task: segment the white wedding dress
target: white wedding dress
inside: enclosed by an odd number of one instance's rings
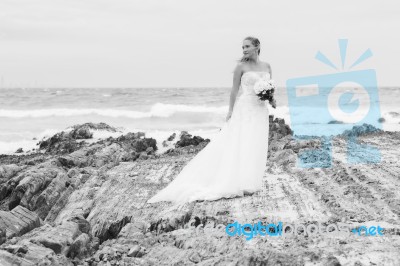
[[[267,72],[252,71],[243,73],[240,85],[243,93],[236,99],[231,117],[222,127],[213,140],[208,143],[192,160],[188,162],[171,183],[146,202],[151,203],[162,201],[169,201],[177,203],[183,203],[198,200],[216,200],[222,198],[229,198],[237,196],[243,196],[245,192],[253,193],[262,190],[262,181],[267,161],[269,125],[269,113],[266,102],[259,100],[253,89],[255,83],[261,79],[269,79],[271,75]]]

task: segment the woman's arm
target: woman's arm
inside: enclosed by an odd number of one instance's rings
[[[267,63],[267,67],[270,74],[270,79],[272,79],[272,70],[271,66]],[[270,100],[269,102],[273,108],[276,108],[276,101],[274,98],[271,102]]]
[[[242,69],[241,64],[238,64],[235,69],[234,71],[233,78],[233,83],[231,92],[230,97],[229,111],[227,116],[226,120],[230,120],[229,119],[233,111],[234,106],[238,92],[240,85],[240,81],[242,74]]]

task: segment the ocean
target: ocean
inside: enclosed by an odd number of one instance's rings
[[[53,89],[45,88],[0,89],[0,154],[13,154],[19,147],[26,151],[36,148],[38,141],[68,128],[73,125],[89,122],[97,123],[102,122],[120,129],[119,133],[99,132],[95,133],[94,138],[101,138],[111,136],[118,136],[127,132],[145,131],[147,137],[155,138],[161,151],[161,142],[174,132],[178,134],[183,130],[187,130],[190,134],[212,139],[219,130],[224,122],[229,106],[230,88],[86,88],[82,89],[74,88]],[[400,131],[400,88],[379,88],[379,98],[382,117],[386,120],[382,125],[384,130],[395,131]],[[278,88],[275,93],[278,105],[277,109],[269,108],[270,113],[277,117],[284,118],[290,125],[290,119],[286,89]],[[325,108],[317,103],[315,108]],[[321,122],[327,124],[329,120]]]

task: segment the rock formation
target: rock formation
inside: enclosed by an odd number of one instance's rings
[[[266,186],[262,193],[247,196],[240,198],[195,202],[178,207],[168,203],[146,204],[147,200],[170,182],[193,157],[208,144],[209,140],[183,132],[179,136],[173,135],[167,141],[179,138],[175,147],[161,154],[156,154],[157,147],[155,139],[147,138],[144,132],[135,132],[90,143],[84,141],[92,137],[92,131],[99,128],[115,132],[115,129],[104,124],[86,124],[73,126],[72,130],[58,133],[50,138],[40,141],[36,153],[21,155],[0,156],[0,265],[185,265],[196,264],[207,265],[222,264],[243,265],[301,265],[308,264],[331,265],[378,265],[399,258],[400,195],[396,188],[400,185],[399,165],[397,161],[400,152],[393,147],[400,143],[400,134],[375,130],[369,126],[357,127],[332,139],[335,150],[332,168],[298,168],[297,158],[304,150],[321,147],[321,143],[315,139],[294,140],[293,132],[282,119],[270,117],[269,153],[265,176]],[[258,236],[248,242],[242,237],[229,237],[223,227],[232,222],[251,223],[259,221],[269,222],[278,220],[308,223],[319,222],[325,226],[331,223],[342,222],[357,225],[376,221],[385,227],[385,237],[330,236],[274,238]],[[380,164],[350,165],[346,162],[346,137],[356,135],[362,142],[377,145],[384,155]]]

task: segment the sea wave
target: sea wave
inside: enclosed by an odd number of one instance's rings
[[[37,144],[36,146],[37,141],[33,140],[22,140],[18,141],[12,141],[14,142],[6,141],[7,142],[0,141],[0,155],[5,154],[13,154],[15,153],[17,149],[22,148],[24,152],[37,148]]]
[[[101,139],[106,139],[110,137],[116,138],[130,132],[144,132],[147,138],[153,138],[156,140],[156,144],[158,148],[157,153],[162,153],[168,149],[173,148],[175,143],[179,140],[181,130],[152,130],[136,128],[119,128],[118,132],[113,132],[105,130],[90,130],[93,134],[92,138],[81,140],[89,143],[93,143]],[[0,141],[0,154],[14,154],[20,148],[22,148],[24,153],[34,150],[38,148],[38,143],[42,140],[50,137],[59,132],[63,131],[67,132],[73,129],[70,127],[65,129],[47,129],[32,138],[32,133],[26,134],[25,138],[18,139],[13,141]],[[188,130],[189,134],[196,136],[200,136],[204,138],[208,138],[212,140],[220,128],[206,130],[202,129],[192,130]],[[176,136],[174,140],[170,142],[162,143],[175,132]]]
[[[188,112],[201,113],[217,113],[219,114],[226,113],[228,108],[227,106],[215,107],[209,106],[187,105],[157,103],[151,106],[150,110],[146,112],[130,110],[112,109],[104,109],[90,108],[74,109],[66,108],[44,109],[22,110],[0,109],[0,117],[7,118],[27,118],[25,117],[39,118],[55,116],[71,116],[94,115],[98,115],[108,117],[120,117],[137,118],[160,117],[169,117],[177,113],[184,113]]]

